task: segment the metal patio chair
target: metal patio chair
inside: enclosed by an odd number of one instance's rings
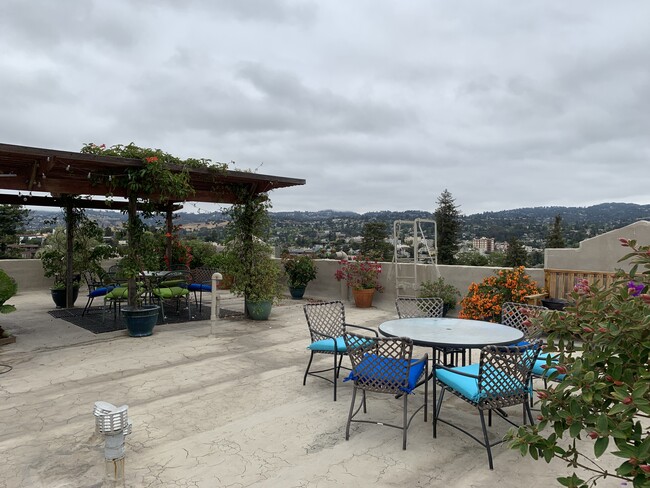
[[[95,298],[103,297],[113,290],[114,286],[110,284],[105,283],[101,276],[97,273],[93,271],[88,270],[83,272],[82,271],[82,276],[87,285],[88,291],[87,298],[88,296],[87,302],[82,312],[83,317],[89,310]]]
[[[408,338],[384,338],[363,336],[345,331],[344,338],[352,366],[352,370],[344,381],[354,381],[354,387],[346,427],[346,440],[349,439],[351,422],[369,423],[402,429],[403,449],[406,449],[408,428],[415,415],[424,407],[424,421],[427,422],[428,388],[428,354],[417,360],[413,360],[413,341]],[[382,393],[403,398],[403,413],[402,426],[371,420],[354,419],[363,407],[363,414],[367,413],[367,392]],[[408,397],[423,379],[424,386],[424,403],[416,409],[409,418],[408,414]],[[362,399],[355,411],[356,398],[358,389],[362,391]]]
[[[166,318],[164,307],[164,301],[174,301],[176,304],[176,309],[179,313],[181,302],[185,302],[189,319],[191,320],[190,292],[188,288],[192,281],[192,276],[191,272],[184,270],[175,270],[156,276],[150,287],[150,301],[157,302],[160,307],[160,316],[163,323]]]
[[[444,303],[442,299],[438,297],[398,297],[395,302],[399,319],[406,318],[410,318],[443,317],[443,311]],[[448,348],[443,351],[442,350],[445,364],[458,364],[459,357],[461,358],[463,367],[466,363],[466,350],[461,348]],[[432,359],[436,359],[437,351],[433,349]],[[454,359],[449,360],[450,357]]]
[[[188,290],[193,293],[196,307],[197,305],[200,313],[202,309],[202,297],[203,293],[212,293],[212,284],[211,280],[213,273],[218,272],[216,269],[207,267],[199,267],[191,271],[192,275],[192,282],[188,285]]]
[[[528,401],[531,391],[531,380],[532,370],[541,348],[541,340],[534,340],[524,346],[487,346],[482,348],[479,363],[462,367],[450,368],[441,364],[435,365],[433,372],[434,383],[433,394],[433,437],[437,438],[437,423],[442,422],[464,433],[487,449],[489,469],[493,469],[491,447],[501,443],[503,439],[490,443],[483,412],[488,411],[488,426],[492,425],[492,411],[512,425],[518,427],[501,409],[522,404],[524,412],[524,424],[528,418],[532,426],[534,422]],[[445,391],[449,391],[464,401],[477,408],[479,413],[483,436],[483,441],[463,428],[439,417]],[[435,383],[441,386],[440,397],[436,400]]]
[[[307,347],[310,351],[310,358],[304,374],[303,383],[304,386],[308,375],[315,376],[333,383],[334,395],[334,402],[337,398],[337,380],[339,376],[343,357],[348,353],[343,336],[345,327],[353,327],[367,331],[378,337],[378,333],[374,330],[366,327],[353,325],[345,323],[345,312],[343,303],[339,301],[329,301],[331,302],[309,303],[303,307],[312,343]],[[333,356],[333,367],[315,371],[309,371],[315,354],[325,354]],[[328,378],[319,374],[333,371],[333,379]]]

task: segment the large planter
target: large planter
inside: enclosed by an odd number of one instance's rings
[[[54,302],[57,307],[61,308],[65,308],[67,305],[67,289],[51,289],[51,294]],[[76,300],[78,296],[79,292],[79,287],[73,287],[73,305]]]
[[[352,290],[355,303],[357,308],[370,308],[372,305],[372,301],[375,293],[375,289],[368,289]]]
[[[268,320],[271,312],[273,302],[272,300],[264,301],[252,301],[246,300],[245,303],[247,313],[249,318],[253,320]]]
[[[159,305],[142,305],[137,307],[132,307],[128,306],[122,307],[121,312],[125,319],[129,335],[133,337],[141,337],[153,335],[153,330],[158,320],[160,309]]]
[[[306,288],[306,284],[305,286],[299,287],[289,287],[290,294],[293,299],[302,299],[304,295]]]

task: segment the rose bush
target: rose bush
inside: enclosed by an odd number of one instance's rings
[[[339,261],[340,267],[335,274],[336,281],[345,281],[347,286],[355,290],[368,289],[374,289],[382,293],[384,287],[379,282],[382,269],[381,264],[375,261],[370,260],[360,255],[355,259]]]

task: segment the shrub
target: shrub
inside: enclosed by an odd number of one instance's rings
[[[634,488],[650,487],[650,432],[647,427],[650,414],[650,293],[650,246],[637,246],[635,241],[622,239],[622,243],[633,251],[622,259],[631,259],[635,262],[629,274],[619,273],[619,279],[607,290],[583,281],[578,282],[572,294],[575,304],[566,309],[567,313],[552,312],[537,320],[548,335],[547,350],[558,355],[558,363],[548,378],[556,380],[559,373],[565,374],[563,379],[538,392],[541,403],[538,425],[521,427],[510,434],[513,448],[536,459],[542,458],[548,462],[555,457],[566,461],[571,468],[582,467],[592,476],[584,481],[574,472],[572,476],[557,478],[562,485],[570,487],[594,486],[601,478],[611,477],[633,482]],[[604,470],[596,460],[608,451],[622,460],[615,473]],[[575,442],[582,438],[587,444]]]
[[[525,268],[522,266],[514,268],[495,271],[495,276],[486,277],[481,283],[471,283],[466,296],[461,302],[461,310],[459,314],[459,318],[499,322],[502,304],[506,302],[524,303],[527,295],[539,293],[538,285],[525,272]]]
[[[420,285],[418,295],[420,297],[427,298],[438,297],[442,299],[445,306],[448,310],[452,310],[456,307],[459,296],[460,298],[460,293],[457,288],[450,284],[446,283],[443,277],[439,277],[439,279],[433,282],[429,281],[422,282]]]

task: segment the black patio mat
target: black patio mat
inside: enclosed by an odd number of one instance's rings
[[[97,334],[122,330],[126,330],[126,324],[123,318],[119,315],[115,318],[112,310],[105,313],[105,318],[103,316],[101,307],[93,307],[82,317],[83,308],[59,309],[52,310],[48,312],[54,318],[61,319],[91,332]],[[156,326],[206,320],[210,320],[210,315],[211,307],[204,304],[199,312],[198,307],[192,307],[192,317],[190,320],[186,310],[177,311],[173,305],[167,308],[165,312],[166,318],[166,322],[158,322]],[[219,318],[244,318],[243,310],[242,312],[220,308],[219,313]]]

